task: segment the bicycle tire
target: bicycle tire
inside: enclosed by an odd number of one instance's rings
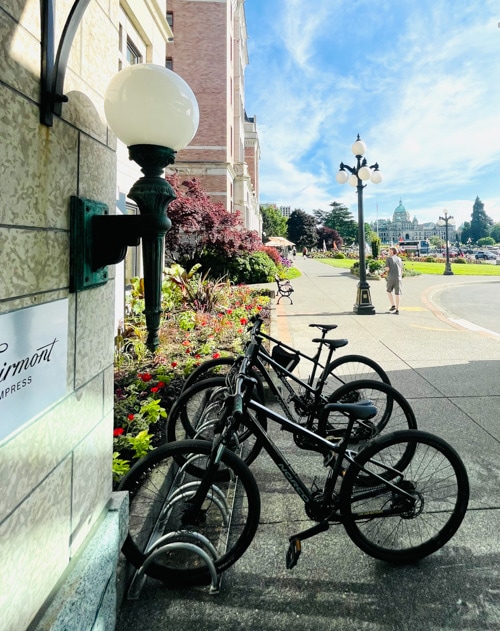
[[[377,415],[368,421],[357,424],[351,437],[351,444],[356,444],[358,448],[385,431],[394,431],[408,429],[417,429],[417,423],[415,415],[411,406],[407,400],[400,392],[390,385],[381,381],[361,380],[348,383],[338,389],[329,397],[328,402],[351,403],[356,403],[367,400],[372,402],[377,409]],[[318,428],[318,432],[324,437],[333,436],[343,437],[349,418],[342,412],[331,412],[323,425]]]
[[[341,386],[354,381],[367,380],[381,381],[391,386],[390,379],[387,374],[378,363],[370,358],[360,355],[353,354],[340,357],[331,362],[325,369],[326,380],[322,390],[324,398],[326,398]]]
[[[227,374],[237,358],[232,356],[219,357],[221,358],[207,360],[203,362],[198,366],[189,374],[184,383],[182,388],[181,393],[185,391],[193,385],[198,382],[208,378],[218,377],[222,376],[223,377]]]
[[[226,389],[224,377],[208,378],[194,384],[179,396],[174,403],[168,415],[166,426],[166,435],[167,443],[173,443],[177,441],[196,438],[210,441],[214,438],[213,423],[220,419],[222,415],[226,414],[225,405],[225,395]],[[253,411],[245,409],[241,427],[238,433],[235,448],[241,448],[241,457],[247,465],[251,464],[258,456],[262,448],[262,441],[251,432],[245,425],[245,420],[250,415],[255,415]],[[255,417],[263,428],[267,429],[267,417],[261,413]],[[256,391],[256,400],[262,400],[260,389],[257,384]],[[221,397],[208,408],[208,403],[220,393]]]
[[[214,545],[217,555],[213,562],[219,574],[238,560],[249,546],[257,530],[260,514],[260,493],[253,474],[240,458],[227,449],[222,453],[221,464],[231,475],[226,477],[239,481],[234,487],[234,482],[216,483],[222,494],[227,493],[234,497],[234,505],[229,523],[224,523],[223,512],[213,498],[221,496],[214,486],[210,487],[212,495],[207,497],[196,525],[184,524],[182,520],[190,498],[195,494],[195,488],[185,487],[184,494],[178,492],[180,481],[198,483],[200,477],[192,475],[193,468],[188,465],[183,473],[177,463],[178,458],[185,462],[190,455],[197,456],[202,463],[210,454],[213,445],[205,441],[189,440],[160,446],[136,463],[123,479],[118,489],[130,492],[129,531],[122,548],[123,554],[137,568],[141,568],[147,557],[145,552],[151,537],[174,536],[177,541],[191,541],[197,532],[203,535]],[[210,573],[207,565],[196,555],[185,550],[166,550],[145,569],[147,575],[174,586],[184,586],[210,583]],[[177,501],[173,501],[173,495],[177,491]],[[223,545],[227,540],[227,548]]]
[[[419,430],[406,430],[378,437],[359,453],[345,474],[339,496],[339,506],[347,534],[358,547],[372,557],[388,562],[400,564],[413,562],[431,554],[447,543],[457,531],[466,513],[469,497],[469,485],[467,473],[461,458],[451,446],[439,437]],[[392,482],[412,495],[412,500],[391,488],[390,482],[384,483],[370,475],[373,471],[383,472],[391,462],[396,463],[394,467],[404,474],[401,481],[392,475],[387,476]],[[413,453],[411,460],[403,466],[397,464],[401,460],[400,454],[409,450]],[[371,489],[366,487],[366,476],[372,477]]]

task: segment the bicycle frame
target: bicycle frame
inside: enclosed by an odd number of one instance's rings
[[[277,340],[268,335],[259,332],[255,337],[259,342],[259,348],[255,362],[271,391],[279,400],[289,419],[293,421],[293,415],[287,403],[281,394],[263,362],[264,361],[272,367],[278,378],[292,397],[295,397],[297,394],[287,379],[289,379],[305,389],[307,393],[311,395],[316,404],[326,380],[327,375],[326,368],[318,360],[322,350],[322,342],[320,344],[316,355],[312,358],[288,345]],[[302,380],[275,361],[262,344],[262,338],[264,338],[277,343],[281,346],[298,354],[302,357],[312,362],[314,366],[307,382]],[[319,378],[316,386],[313,385],[318,365],[323,370]],[[327,368],[330,364],[334,349],[330,348],[328,354],[328,359],[326,363]],[[309,413],[308,420],[311,420]]]
[[[335,486],[342,473],[342,465],[344,460],[348,461],[349,465],[353,464],[357,453],[347,448],[354,424],[363,422],[350,414],[344,437],[335,444],[323,438],[306,428],[297,424],[254,400],[250,399],[244,403],[244,407],[263,414],[269,419],[279,425],[283,430],[310,440],[312,450],[317,451],[325,457],[325,467],[330,464],[334,453],[337,457],[326,482],[324,499],[328,502],[333,498]],[[262,444],[263,448],[268,454],[299,497],[300,497],[306,506],[314,501],[314,496],[279,448],[269,437],[256,418],[249,417],[245,419],[245,424]],[[412,500],[412,495],[380,475],[361,467],[360,471],[365,471],[369,476],[378,480],[381,486],[362,490],[356,493],[355,500],[362,500],[376,495],[389,487]],[[388,510],[384,515],[379,511],[357,515],[356,519],[363,519],[393,515],[393,511]],[[383,463],[372,462],[398,477],[403,476],[402,472]],[[225,438],[224,430],[214,442],[218,450],[222,448]],[[342,522],[342,515],[336,513],[335,518],[329,516],[328,521]],[[232,433],[233,429],[228,425],[228,433]]]

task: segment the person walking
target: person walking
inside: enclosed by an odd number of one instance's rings
[[[397,248],[391,247],[389,250],[389,256],[386,260],[385,272],[383,275],[386,279],[386,289],[389,301],[391,305],[389,311],[394,314],[399,315],[399,311],[402,288],[403,263],[398,254]]]

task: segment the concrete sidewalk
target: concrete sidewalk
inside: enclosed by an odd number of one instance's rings
[[[384,281],[371,281],[371,295],[377,314],[363,317],[353,314],[357,281],[349,273],[299,256],[295,262],[303,275],[294,281],[293,306],[285,299],[273,309],[273,334],[308,353],[314,351],[314,330],[307,326],[312,322],[337,323],[336,337],[350,340],[339,354],[364,354],[376,360],[388,373],[393,385],[405,395],[414,409],[419,427],[441,435],[457,449],[467,466],[472,492],[467,516],[457,534],[443,549],[413,566],[395,567],[376,561],[358,550],[339,526],[306,541],[299,563],[291,572],[285,569],[285,556],[289,536],[311,525],[304,512],[303,506],[266,454],[251,465],[262,492],[262,516],[256,537],[244,556],[224,575],[220,595],[210,597],[207,588],[174,591],[149,578],[139,600],[123,603],[116,629],[207,631],[245,629],[263,631],[327,630],[358,631],[500,630],[500,370],[500,336],[461,329],[433,306],[432,297],[446,286],[476,282],[475,277],[423,276],[405,279],[400,316],[389,314]],[[282,444],[299,472],[315,454],[296,450],[289,440]]]

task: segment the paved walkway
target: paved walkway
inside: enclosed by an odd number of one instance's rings
[[[456,447],[467,466],[471,485],[471,499],[468,513],[457,535],[441,550],[414,566],[395,567],[378,562],[359,551],[339,526],[306,542],[299,563],[291,572],[284,567],[288,537],[310,525],[300,502],[266,456],[261,456],[252,467],[262,491],[262,521],[254,541],[240,561],[224,575],[221,594],[210,597],[206,588],[171,590],[149,579],[139,601],[124,602],[116,629],[122,631],[136,630],[229,631],[240,629],[260,631],[332,630],[353,631],[403,631],[500,630],[500,336],[459,327],[433,306],[433,295],[451,285],[477,282],[477,278],[453,276],[423,276],[405,279],[400,316],[389,314],[384,281],[371,282],[371,296],[377,315],[363,316],[353,315],[357,281],[347,272],[297,257],[296,264],[303,275],[294,281],[293,306],[285,298],[273,311],[273,332],[306,352],[313,351],[311,321],[337,323],[336,337],[348,338],[349,344],[341,352],[368,355],[380,363],[388,373],[394,386],[406,396],[414,408],[419,427],[437,433]],[[485,283],[485,301],[489,291],[498,291],[500,282],[480,280]],[[306,452],[301,452],[300,461],[307,465]]]

